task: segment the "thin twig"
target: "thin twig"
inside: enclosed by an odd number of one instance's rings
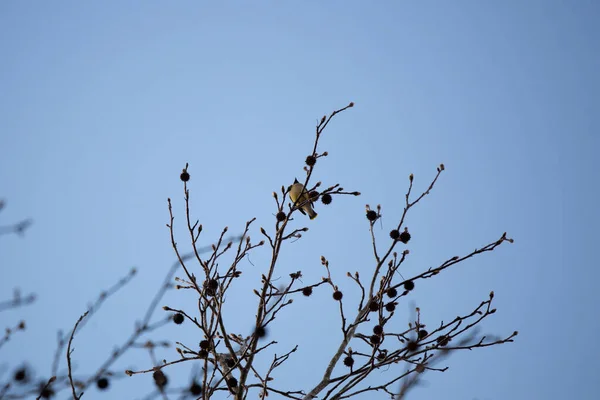
[[[72,376],[71,355],[71,345],[76,331],[78,326],[83,319],[88,315],[88,310],[82,315],[80,316],[73,329],[71,333],[67,348],[67,356],[68,372],[68,376],[71,387],[74,400],[79,400],[83,394],[83,392],[78,396],[77,396],[75,387]]]

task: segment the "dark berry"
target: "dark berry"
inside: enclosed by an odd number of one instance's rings
[[[321,196],[321,200],[323,204],[328,205],[332,202],[332,196],[329,194],[327,193]]]
[[[195,382],[190,386],[189,391],[192,395],[199,396],[201,393],[202,395],[202,387],[197,383]]]
[[[373,328],[373,333],[377,335],[381,335],[383,333],[383,329],[381,325],[375,325]]]
[[[312,201],[316,201],[317,200],[319,196],[319,192],[315,190],[311,191],[310,190],[309,196]]]
[[[225,362],[228,367],[231,368],[235,365],[235,361],[231,358],[227,358]]]
[[[450,338],[449,337],[444,335],[445,336],[439,336],[436,340],[439,345],[443,347],[447,345],[450,340]]]
[[[215,279],[210,279],[208,282],[208,287],[213,290],[217,290],[219,286],[219,284],[217,280]]]
[[[276,217],[277,221],[281,222],[285,220],[286,218],[286,214],[283,212],[278,212],[276,215]]]
[[[206,281],[205,280],[204,286],[205,290],[205,294],[208,296],[214,296],[219,286],[219,282],[215,279],[211,279]]]
[[[190,177],[189,173],[185,170],[184,169],[180,176],[180,179],[184,182],[188,182],[190,178]]]
[[[377,301],[373,300],[369,303],[369,309],[371,312],[375,312],[379,310],[379,303]]]
[[[305,161],[307,165],[311,167],[315,165],[316,161],[316,157],[315,157],[311,155],[307,156]]]
[[[366,216],[369,221],[375,221],[378,217],[377,212],[373,210],[369,210],[366,212]]]
[[[354,360],[352,356],[348,356],[344,358],[343,362],[345,366],[349,367],[353,366],[354,362]]]
[[[53,389],[50,387],[45,387],[45,383],[43,383],[41,389],[40,395],[38,395],[42,398],[49,398],[53,397],[55,393]]]
[[[406,230],[402,232],[399,237],[400,241],[405,244],[411,239],[411,237],[410,233]]]
[[[175,324],[182,324],[184,322],[184,318],[183,314],[179,313],[178,313],[174,315],[173,316],[173,320]]]
[[[426,337],[429,333],[425,330],[419,330],[418,335],[420,340],[421,339],[422,339]]]
[[[201,349],[207,350],[209,348],[210,344],[210,343],[207,339],[200,341],[199,345]]]
[[[375,335],[375,334],[371,336],[370,339],[371,344],[376,345],[380,343],[381,341],[381,339],[379,335]]]
[[[231,377],[227,379],[227,384],[229,388],[233,388],[237,387],[238,382],[236,378],[235,377]]]
[[[386,293],[388,297],[392,298],[396,297],[398,293],[397,292],[396,288],[389,288]]]
[[[302,292],[304,296],[309,296],[311,295],[313,291],[312,287],[306,287],[302,289]]]
[[[201,349],[198,353],[198,357],[201,358],[206,358],[208,355],[208,351],[204,349]]]
[[[160,370],[156,370],[153,374],[153,378],[155,382],[156,385],[160,388],[162,388],[167,385],[168,381],[168,379],[166,375]]]
[[[418,343],[415,341],[412,340],[407,343],[407,347],[408,351],[413,352],[417,350],[418,348]]]
[[[395,304],[392,302],[388,303],[387,303],[385,307],[388,312],[393,312],[395,309]]]
[[[397,240],[400,236],[400,232],[397,229],[393,229],[395,230],[390,231],[390,236],[393,240]]]
[[[266,336],[267,333],[266,328],[265,328],[261,326],[255,329],[255,334],[258,338],[262,338]]]
[[[340,301],[342,299],[343,295],[343,293],[341,291],[337,290],[333,293],[333,296],[334,300]]]
[[[413,290],[415,286],[413,281],[406,281],[404,284],[404,286],[405,290],[409,291]]]
[[[418,373],[423,373],[425,370],[425,366],[422,364],[417,364],[416,368],[415,366],[415,371]]]
[[[96,383],[98,388],[101,390],[103,390],[107,389],[109,385],[109,380],[105,377],[101,377],[103,378],[99,378]]]
[[[27,380],[28,376],[27,369],[23,367],[14,372],[14,380],[21,383],[25,383]]]

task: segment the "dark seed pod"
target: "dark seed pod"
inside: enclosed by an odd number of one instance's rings
[[[177,313],[173,315],[173,320],[175,324],[181,324],[184,322],[184,318],[183,314],[179,313]]]
[[[103,378],[99,378],[96,382],[97,386],[100,390],[105,390],[107,389],[109,385],[109,380],[105,377],[101,377]]]
[[[376,220],[378,217],[377,212],[373,210],[369,210],[366,212],[366,216],[368,220],[372,222]]]
[[[353,366],[354,362],[354,360],[352,356],[348,356],[344,358],[343,362],[345,366],[349,367]]]

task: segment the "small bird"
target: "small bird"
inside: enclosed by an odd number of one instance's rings
[[[303,214],[307,214],[311,220],[317,217],[317,214],[312,207],[312,203],[309,195],[302,184],[295,178],[294,184],[290,186],[289,191],[289,195],[292,202],[296,204],[296,205]]]

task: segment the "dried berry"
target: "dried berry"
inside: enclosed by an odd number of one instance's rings
[[[184,322],[184,318],[183,314],[179,313],[177,313],[173,315],[173,320],[175,324],[181,324]]]
[[[380,325],[375,325],[373,328],[373,333],[377,335],[381,335],[383,332],[383,327]]]
[[[375,221],[378,217],[377,212],[373,210],[369,210],[366,212],[366,216],[369,221]]]
[[[219,285],[218,281],[215,279],[210,279],[208,282],[208,288],[215,290],[218,289]]]
[[[307,156],[305,161],[308,166],[311,167],[315,165],[316,161],[316,157],[312,155],[308,155],[310,156]]]
[[[236,378],[235,377],[231,377],[227,379],[227,384],[230,389],[237,387],[238,382]]]
[[[413,290],[415,286],[413,281],[406,281],[404,284],[404,286],[405,290],[409,291]]]
[[[420,329],[418,333],[419,339],[422,339],[428,336],[429,332],[423,329],[421,331]]]
[[[201,385],[196,382],[193,382],[189,389],[189,392],[193,395],[198,396],[202,394],[202,389]]]
[[[372,312],[377,312],[379,309],[379,303],[377,301],[373,300],[369,303],[369,310]]]
[[[389,288],[386,293],[388,297],[392,298],[396,297],[398,293],[397,292],[396,288]]]
[[[207,339],[200,341],[199,345],[201,349],[207,350],[210,346],[210,344],[209,340],[205,340]]]
[[[406,230],[402,232],[399,237],[400,241],[405,244],[411,239],[411,237],[410,233]]]
[[[28,372],[26,368],[24,367],[20,368],[14,373],[14,380],[20,383],[26,383],[28,379]]]
[[[323,204],[328,205],[332,202],[332,196],[330,194],[326,193],[321,196],[321,200]]]
[[[443,347],[447,345],[450,340],[450,339],[448,336],[444,335],[436,338],[437,343],[441,346]]]
[[[168,379],[166,375],[161,371],[163,370],[155,370],[153,374],[153,378],[154,380],[156,385],[160,388],[162,388],[167,385],[168,381]]]
[[[375,335],[375,334],[371,336],[370,339],[371,344],[376,345],[380,343],[381,341],[381,339],[379,335]]]
[[[258,338],[262,338],[266,336],[267,332],[266,328],[265,328],[262,326],[255,328],[255,334]]]
[[[343,295],[343,293],[341,291],[337,290],[333,293],[333,296],[334,300],[340,301],[342,299]]]
[[[312,287],[306,287],[302,289],[302,291],[303,295],[308,297],[309,296],[311,295],[313,291]]]
[[[285,220],[286,218],[286,214],[283,212],[278,212],[276,215],[276,217],[277,221],[281,222]]]
[[[352,367],[354,363],[354,360],[352,356],[346,356],[343,361],[344,365],[348,367]]]
[[[40,393],[39,397],[42,398],[50,398],[54,396],[55,394],[54,390],[49,386],[46,386],[46,383],[44,382],[43,381],[40,385]]]
[[[392,302],[388,303],[387,303],[385,307],[388,312],[393,312],[395,309],[395,304]]]
[[[103,378],[99,378],[96,382],[97,386],[100,390],[104,390],[108,388],[109,384],[109,380],[105,377],[101,377]]]
[[[395,230],[390,231],[390,236],[393,240],[397,240],[400,236],[400,232],[397,229],[393,229]]]
[[[188,182],[190,178],[190,176],[188,172],[184,169],[181,174],[180,177],[180,179],[184,182]]]
[[[418,344],[416,341],[412,340],[408,342],[406,346],[409,352],[413,352],[417,350],[419,345]]]

